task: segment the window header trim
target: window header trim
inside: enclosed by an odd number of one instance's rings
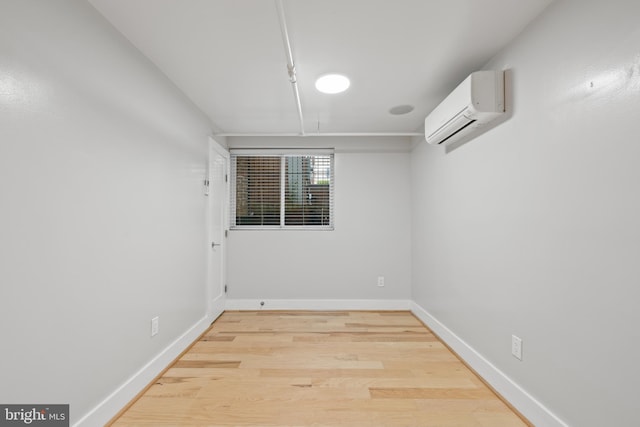
[[[231,155],[242,156],[295,156],[310,156],[331,155],[335,153],[335,149],[331,148],[325,149],[299,149],[277,148],[238,148],[238,149],[229,149]]]

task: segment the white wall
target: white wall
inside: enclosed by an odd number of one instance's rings
[[[639,351],[640,297],[640,168],[639,119],[640,105],[640,1],[558,1],[485,68],[509,70],[509,100],[512,118],[498,127],[448,153],[422,142],[412,153],[413,245],[413,300],[571,426],[637,426],[637,385],[640,381],[637,355]],[[510,355],[511,333],[522,337],[524,357],[522,363]]]
[[[86,1],[64,0],[51,1],[9,0],[0,3],[0,337],[0,403],[70,403],[72,424],[77,421],[204,316],[206,263],[205,200],[201,191],[207,163],[207,137],[211,124],[146,60],[117,33]],[[150,318],[160,315],[160,334],[150,338]]]
[[[334,138],[309,137],[280,139],[276,138],[228,138],[230,148],[249,147],[260,144],[274,147],[297,146],[335,148],[335,231],[306,231],[278,230],[272,231],[232,230],[228,242],[228,269],[229,299],[265,300],[267,309],[272,299],[298,300],[316,299],[373,300],[408,300],[410,293],[410,209],[409,140],[404,138]],[[385,276],[385,288],[377,287],[377,276]]]

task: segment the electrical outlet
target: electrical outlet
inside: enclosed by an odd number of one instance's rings
[[[377,286],[379,287],[383,287],[385,286],[385,282],[384,276],[378,276],[377,281]]]
[[[155,317],[151,319],[151,336],[154,336],[158,334],[159,330],[159,317]]]
[[[522,360],[522,339],[514,335],[512,335],[512,348],[511,346],[512,355],[517,358],[517,359]]]

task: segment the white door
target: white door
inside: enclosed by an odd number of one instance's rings
[[[226,238],[228,231],[228,211],[229,185],[228,181],[229,161],[229,154],[227,150],[215,141],[211,140],[209,172],[209,191],[210,221],[209,246],[208,250],[209,256],[208,305],[208,313],[214,320],[224,311],[226,288]]]

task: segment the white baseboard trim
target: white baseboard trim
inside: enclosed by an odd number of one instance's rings
[[[209,317],[210,320],[209,323],[210,324],[216,319],[224,312],[226,303],[226,294],[222,293],[211,301],[211,309],[212,313]]]
[[[414,302],[410,302],[411,312],[417,317],[445,342],[451,348],[503,397],[524,416],[537,427],[568,427],[568,425],[506,375],[458,336],[423,308]]]
[[[386,310],[409,310],[434,332],[499,393],[531,422],[538,427],[568,427],[568,425],[491,363],[422,307],[410,300],[382,300],[338,299],[316,300],[272,299],[225,299],[224,295],[216,299],[213,314],[202,318],[149,362],[87,414],[73,424],[73,427],[81,427],[105,424],[121,410],[185,349],[195,341],[224,310]],[[264,300],[264,306],[259,305]]]
[[[73,427],[79,427],[104,425],[110,420],[123,408],[178,356],[201,335],[222,312],[221,309],[219,313],[203,317],[125,382],[82,418],[73,424]]]
[[[226,299],[225,310],[327,310],[331,311],[340,310],[410,310],[411,300],[385,300],[353,299],[320,299],[316,300],[276,299]],[[264,301],[264,305],[260,304]]]

